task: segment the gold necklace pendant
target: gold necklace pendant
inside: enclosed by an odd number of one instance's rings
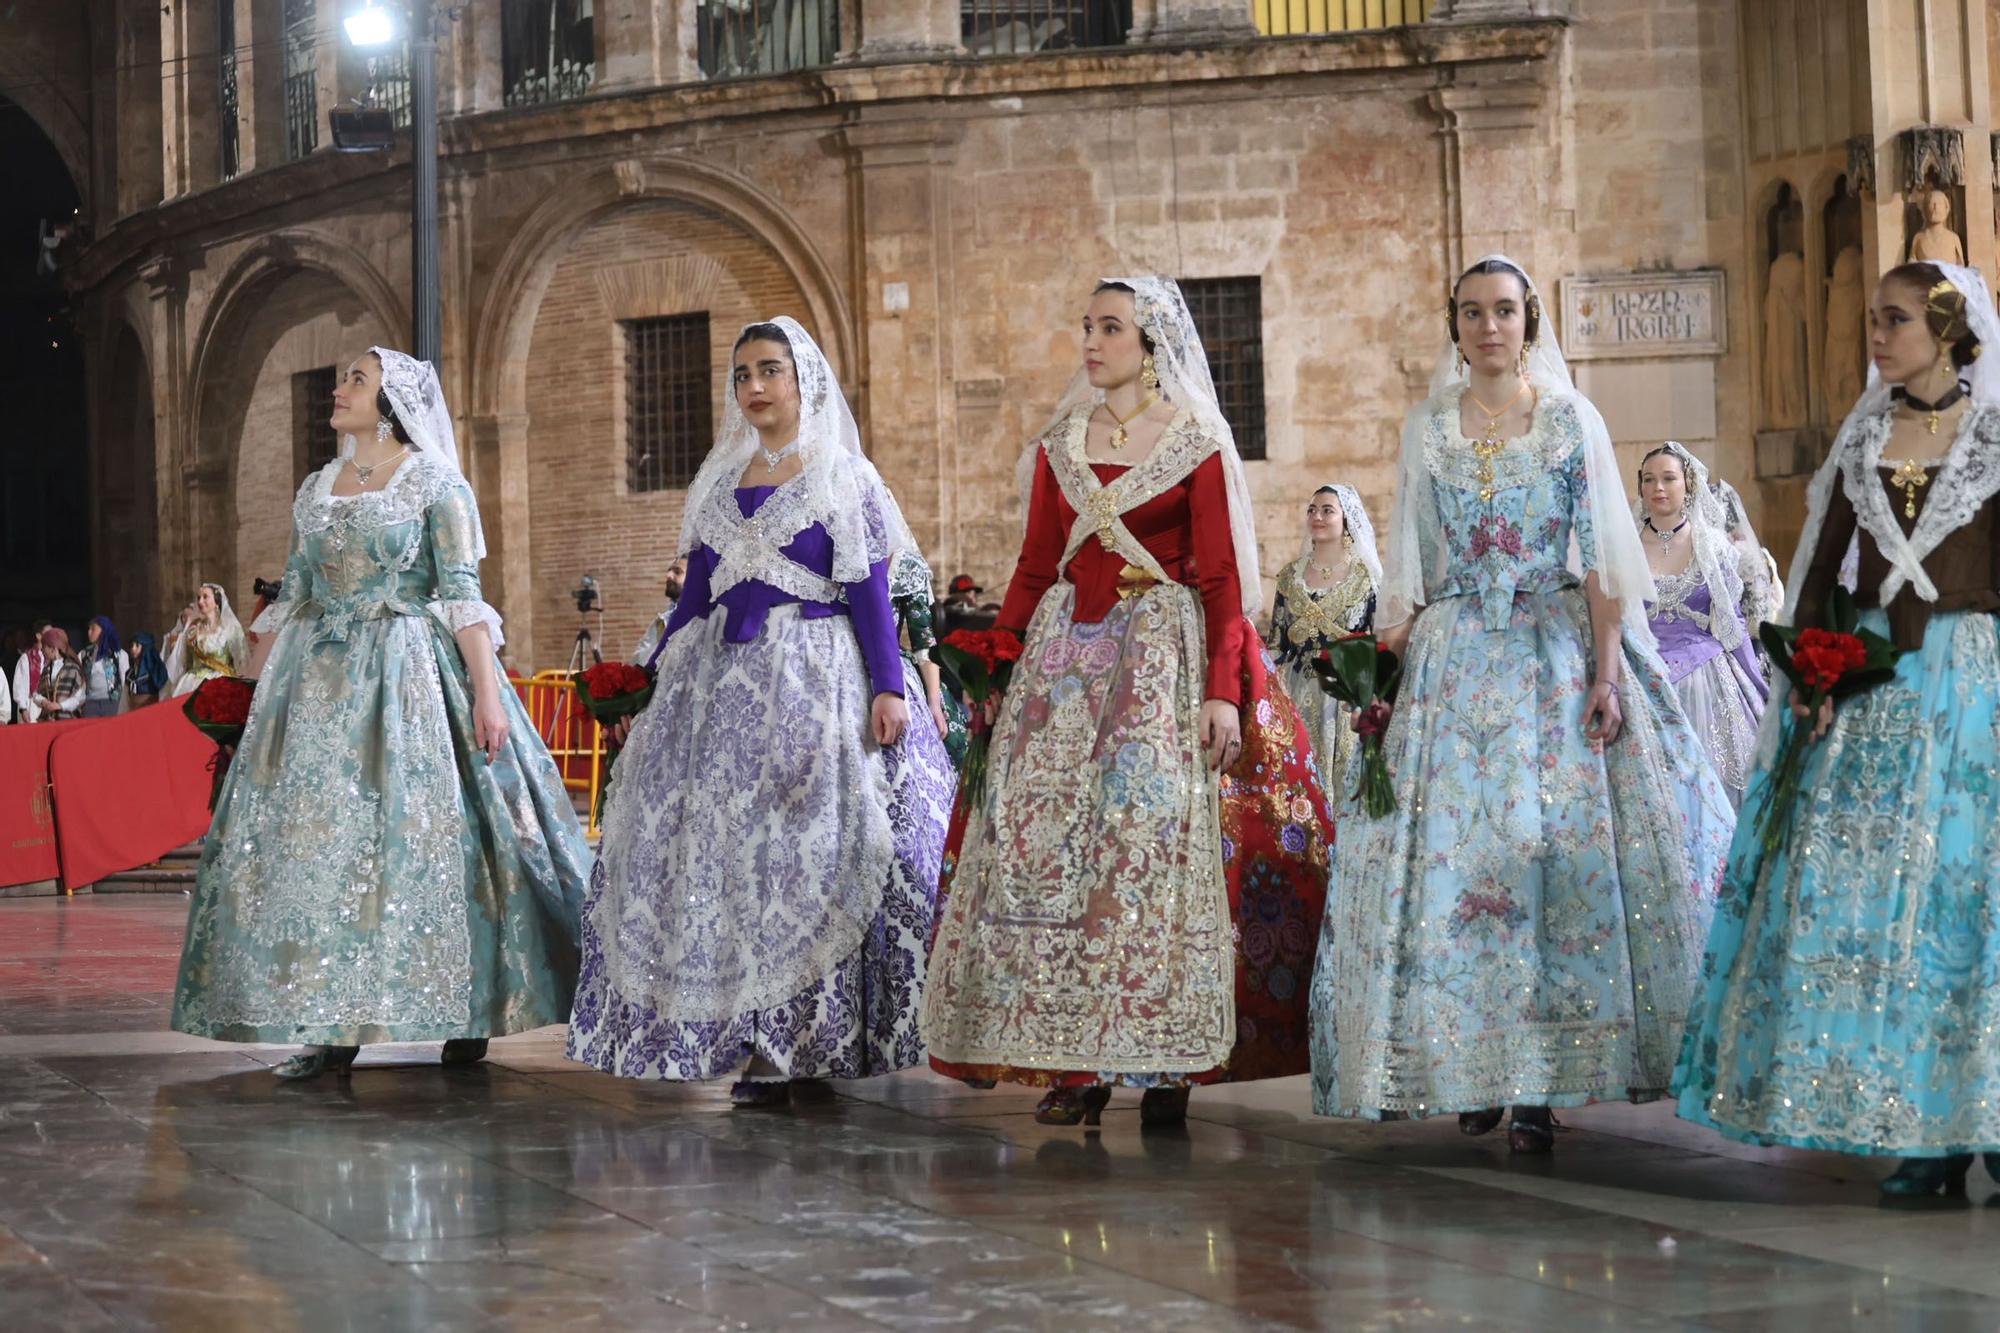
[[[1914,518],[1917,512],[1915,500],[1918,489],[1926,485],[1929,479],[1923,465],[1913,460],[1908,460],[1899,465],[1889,479],[1891,485],[1902,489],[1905,497],[1905,518]]]
[[[1928,431],[1932,436],[1937,433],[1939,422],[1939,413],[1933,408],[1929,413],[1927,419],[1927,425]]]
[[[1497,422],[1489,424],[1487,436],[1472,445],[1472,451],[1479,461],[1477,479],[1481,484],[1480,498],[1482,502],[1490,502],[1495,492],[1493,484],[1496,478],[1494,459],[1505,450],[1506,442],[1497,436]]]

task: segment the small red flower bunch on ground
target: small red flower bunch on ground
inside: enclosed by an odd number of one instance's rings
[[[1893,677],[1902,651],[1882,636],[1859,626],[1859,613],[1847,589],[1836,586],[1829,603],[1829,627],[1794,629],[1765,622],[1759,635],[1770,658],[1791,682],[1796,701],[1807,715],[1790,721],[1772,770],[1768,797],[1757,817],[1762,851],[1768,856],[1783,844],[1791,824],[1790,814],[1800,792],[1806,752],[1813,745],[1817,717],[1825,702],[1853,696]]]

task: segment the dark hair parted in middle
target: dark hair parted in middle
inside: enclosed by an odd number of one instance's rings
[[[732,354],[751,341],[772,341],[784,347],[788,355],[792,355],[792,347],[789,338],[781,327],[775,323],[764,322],[749,325],[741,332],[732,349]]]
[[[1448,328],[1452,342],[1456,345],[1459,340],[1457,325],[1458,292],[1467,278],[1476,275],[1506,274],[1519,280],[1525,300],[1525,321],[1524,346],[1531,347],[1538,341],[1542,316],[1541,304],[1525,272],[1513,264],[1501,259],[1483,259],[1464,271],[1455,282],[1447,307]]]
[[[1093,292],[1093,296],[1108,291],[1120,292],[1134,298],[1136,312],[1136,290],[1126,283],[1107,280],[1100,282]],[[1148,356],[1156,352],[1154,342],[1142,327],[1138,326],[1135,318],[1134,325],[1139,334],[1143,350]]]

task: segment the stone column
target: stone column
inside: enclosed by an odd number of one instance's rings
[[[1251,40],[1259,37],[1249,0],[1153,0],[1149,14],[1141,14],[1135,6],[1133,40],[1137,43],[1192,46]]]
[[[601,27],[602,56],[595,87],[605,90],[667,86],[700,80],[696,19],[697,0],[606,0],[596,10],[596,21]]]
[[[1457,79],[1430,94],[1431,109],[1439,115],[1445,144],[1447,272],[1455,276],[1472,260],[1486,253],[1506,252],[1535,271],[1538,284],[1546,284],[1545,299],[1554,302],[1557,273],[1547,265],[1564,257],[1537,253],[1539,237],[1561,227],[1559,183],[1547,180],[1547,155],[1540,138],[1547,128],[1548,93],[1531,72],[1526,78],[1505,75]]]
[[[939,556],[947,534],[957,531],[957,450],[954,411],[952,331],[953,281],[950,169],[961,130],[956,123],[923,117],[920,113],[847,126],[840,134],[849,159],[855,261],[853,306],[860,326],[861,366],[842,368],[861,412],[864,444],[894,491],[924,552]]]
[[[161,94],[163,101],[163,172],[166,197],[175,197],[210,187],[220,178],[220,147],[217,121],[219,65],[216,55],[218,32],[215,6],[222,0],[186,0],[183,4],[162,9]]]
[[[960,7],[956,0],[873,0],[859,7],[859,44],[846,54],[848,58],[859,60],[923,59],[945,55],[962,55]]]
[[[257,0],[225,0],[236,5],[240,154],[244,172],[280,165],[287,160],[284,90],[284,35],[281,6]]]
[[[150,609],[153,624],[170,626],[196,578],[195,519],[189,495],[181,483],[184,467],[192,454],[192,398],[187,381],[191,369],[186,329],[187,273],[171,254],[150,258],[139,271],[150,300],[150,343],[154,351],[151,367],[154,430],[158,578],[156,587],[159,604]]]
[[[467,5],[448,26],[439,43],[442,114],[469,114],[497,109],[504,105],[502,81],[502,33],[499,3]]]

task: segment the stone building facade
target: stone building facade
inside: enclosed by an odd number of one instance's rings
[[[1099,275],[1157,270],[1208,283],[1239,338],[1229,353],[1243,412],[1261,395],[1263,457],[1249,464],[1268,575],[1297,549],[1303,497],[1321,481],[1352,480],[1386,519],[1402,412],[1421,394],[1442,337],[1447,276],[1481,252],[1507,251],[1539,276],[1578,371],[1631,463],[1653,441],[1679,437],[1739,486],[1781,557],[1796,539],[1804,477],[1823,452],[1851,366],[1848,288],[1901,260],[1935,190],[1970,261],[1993,269],[1993,0],[1309,0],[1280,23],[1275,1],[1156,0],[1015,10],[984,0],[678,0],[476,0],[445,23],[441,48],[444,381],[489,534],[488,593],[507,617],[516,666],[560,664],[578,625],[567,591],[587,572],[605,588],[608,646],[623,650],[653,614],[679,528],[681,492],[633,442],[688,430],[687,375],[698,372],[718,421],[729,342],[746,319],[791,311],[821,339],[940,579],[965,569],[992,590],[1005,585],[1020,531],[1013,464],[1076,368],[1076,318]],[[65,258],[88,346],[99,547],[128,553],[101,571],[101,597],[121,619],[160,621],[199,577],[239,594],[283,565],[292,490],[323,447],[311,418],[325,374],[374,342],[408,343],[409,137],[385,155],[340,155],[326,142],[325,109],[387,81],[337,35],[344,7],[313,0],[22,0],[32,37],[0,49],[0,72],[69,62],[88,97],[21,98],[73,163],[92,233]],[[522,13],[557,34],[522,65]],[[1086,45],[1049,45],[1043,16],[1059,11]]]

